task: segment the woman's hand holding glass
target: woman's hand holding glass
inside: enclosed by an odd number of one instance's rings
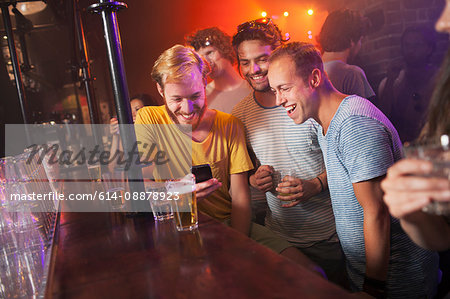
[[[399,218],[407,217],[409,215],[419,212],[433,201],[438,202],[450,202],[450,180],[440,177],[428,176],[433,170],[433,164],[429,161],[414,159],[404,159],[392,166],[388,171],[387,176],[381,184],[382,188],[385,193],[384,200],[393,216]]]

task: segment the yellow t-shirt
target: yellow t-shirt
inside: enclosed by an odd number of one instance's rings
[[[199,210],[219,220],[229,219],[231,215],[231,197],[229,193],[230,181],[230,175],[245,172],[251,170],[253,166],[247,151],[243,126],[241,122],[235,117],[217,110],[214,122],[208,135],[202,142],[194,142],[189,135],[181,131],[179,127],[174,125],[164,106],[141,108],[137,115],[135,125],[136,135],[140,150],[145,158],[154,143],[158,149],[166,154],[165,158],[170,159],[167,164],[155,165],[154,178],[160,178],[181,177],[190,171],[190,165],[210,164],[213,176],[221,182],[222,186],[198,204]]]

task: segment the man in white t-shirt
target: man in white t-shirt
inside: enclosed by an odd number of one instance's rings
[[[241,100],[250,93],[251,90],[246,81],[241,78],[234,67],[236,60],[234,52],[231,43],[231,37],[216,27],[212,27],[196,31],[192,34],[186,37],[186,42],[196,50],[201,55],[210,63],[211,70],[209,77],[212,81],[206,85],[206,95],[208,99],[208,108],[213,109],[228,113],[231,113],[232,108]]]

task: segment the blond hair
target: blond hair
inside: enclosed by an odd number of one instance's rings
[[[153,67],[151,74],[152,78],[164,89],[164,83],[169,81],[176,83],[182,81],[192,73],[193,69],[197,68],[202,75],[205,86],[206,84],[207,76],[211,70],[209,65],[194,49],[180,45],[175,45],[162,53],[156,61]]]

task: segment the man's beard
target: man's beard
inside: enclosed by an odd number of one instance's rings
[[[267,85],[262,87],[255,86],[250,78],[249,77],[251,76],[245,76],[246,81],[247,81],[254,91],[263,92],[267,92],[271,90],[269,83],[267,81]],[[265,75],[264,73],[264,76],[267,76],[267,71]]]
[[[194,113],[198,114],[198,121],[194,124],[188,125],[184,125],[191,127],[193,132],[197,127],[198,127],[207,109],[207,106],[206,101],[204,105],[200,110],[197,106],[194,106]],[[176,124],[180,124],[177,117],[168,107],[166,103],[165,102],[165,107],[168,114],[172,121]]]
[[[270,85],[268,83],[266,87],[259,88],[255,88],[252,84],[250,84],[254,90],[254,91],[263,92],[267,92],[271,91]]]
[[[210,63],[210,71],[208,75],[210,79],[211,78],[213,80],[217,77],[216,74],[216,70],[214,65],[213,67]]]

